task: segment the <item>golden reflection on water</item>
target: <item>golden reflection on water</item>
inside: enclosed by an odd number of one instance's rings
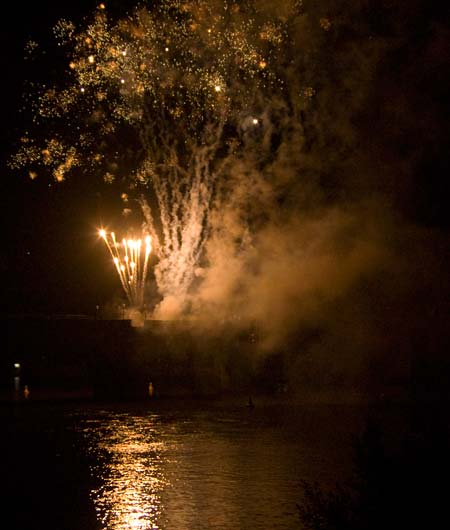
[[[91,497],[102,530],[211,530],[260,529],[295,530],[299,528],[297,505],[302,493],[299,480],[318,477],[327,484],[333,485],[338,475],[347,469],[349,454],[345,439],[353,416],[346,413],[340,418],[334,410],[318,417],[316,410],[298,413],[295,409],[284,417],[283,410],[258,408],[250,413],[246,408],[212,408],[150,410],[132,407],[103,409],[81,414],[82,421],[77,421],[77,430],[83,433],[83,447],[88,455],[95,488],[91,490]]]
[[[161,512],[161,493],[167,485],[167,481],[163,476],[161,464],[161,457],[165,449],[164,443],[156,440],[152,442],[151,422],[149,418],[127,417],[113,420],[102,433],[102,438],[97,447],[106,460],[105,465],[98,467],[97,471],[101,470],[101,486],[91,492],[98,518],[105,530],[160,529],[159,522]]]

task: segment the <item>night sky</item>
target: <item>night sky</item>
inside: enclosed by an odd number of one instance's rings
[[[1,153],[3,212],[2,220],[4,243],[1,254],[0,264],[5,280],[3,288],[4,314],[94,314],[96,304],[103,304],[118,291],[116,278],[103,270],[105,254],[97,238],[97,227],[104,220],[114,219],[115,193],[90,187],[89,183],[69,182],[60,187],[41,181],[32,182],[25,171],[15,172],[8,168],[7,163],[28,123],[29,116],[20,112],[27,79],[36,75],[36,70],[24,58],[25,45],[31,39],[41,43],[49,58],[45,63],[51,75],[61,58],[55,46],[52,31],[54,24],[62,17],[77,21],[84,17],[96,6],[95,2],[86,1],[68,5],[49,1],[27,6],[12,6],[2,26],[1,35],[2,46],[9,52],[2,55],[2,70],[6,73],[2,89],[2,149]]]
[[[319,21],[321,15],[340,20],[331,48],[310,41],[311,49],[324,48],[316,55],[324,61],[308,74],[317,92],[316,105],[305,118],[304,171],[314,175],[303,184],[291,181],[291,188],[280,193],[278,200],[287,213],[293,211],[292,202],[302,209],[302,216],[288,215],[287,227],[302,242],[315,240],[322,251],[333,248],[326,263],[313,256],[303,269],[286,258],[290,246],[279,243],[280,260],[264,262],[269,279],[281,262],[296,282],[305,281],[317,288],[300,291],[293,301],[274,297],[269,288],[265,294],[287,322],[333,321],[333,326],[350,330],[353,316],[358,324],[368,315],[391,334],[398,324],[406,334],[424,316],[427,327],[439,319],[438,334],[444,329],[448,306],[449,208],[446,188],[449,171],[449,115],[448,92],[450,84],[448,15],[444,9],[423,0],[385,2],[358,2],[356,21],[343,2],[305,2]],[[28,38],[49,43],[51,26],[62,16],[75,18],[91,11],[96,3],[85,1],[69,8],[60,3],[42,2],[26,8],[18,4],[4,20],[1,33],[2,45],[2,151],[3,242],[0,255],[3,308],[5,314],[30,313],[94,314],[96,304],[104,305],[121,294],[113,269],[106,266],[105,250],[95,231],[101,223],[114,225],[121,218],[118,190],[69,179],[60,185],[39,179],[31,181],[24,171],[12,171],[6,164],[29,117],[19,112],[23,84],[29,77],[23,49]],[[340,260],[344,227],[339,231],[343,210],[355,216],[348,229],[361,228],[355,253],[361,248],[360,260]],[[260,303],[253,294],[262,290],[255,279],[243,279],[251,305]],[[376,243],[376,255],[389,256],[378,261],[365,254],[364,240]],[[364,281],[349,280],[355,270],[364,269],[366,262],[368,271],[377,271]],[[363,37],[376,40],[372,56],[365,56],[360,44]],[[269,228],[260,234],[261,249],[271,238]],[[323,267],[324,281],[313,278],[316,267]],[[306,211],[327,211],[323,216],[304,217]],[[270,317],[270,312],[253,311],[252,316]],[[342,313],[342,307],[351,308],[341,320],[335,316]],[[283,293],[283,276],[281,272],[279,292]],[[48,63],[56,67],[60,57]],[[50,44],[48,54],[57,53]],[[290,293],[291,285],[286,283],[285,292]]]

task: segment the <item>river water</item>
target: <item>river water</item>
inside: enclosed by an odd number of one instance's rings
[[[297,507],[302,497],[302,480],[315,481],[329,486],[350,472],[352,457],[352,436],[360,432],[364,421],[364,410],[350,406],[312,406],[256,401],[253,409],[248,408],[245,401],[206,402],[202,401],[154,401],[141,403],[18,404],[3,409],[4,434],[2,444],[4,485],[8,485],[4,499],[10,521],[8,528],[30,528],[96,530],[162,529],[166,530],[237,529],[301,529]]]

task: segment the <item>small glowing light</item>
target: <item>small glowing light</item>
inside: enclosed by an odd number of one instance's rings
[[[168,52],[169,50],[169,48],[167,47],[165,47],[165,51]]]
[[[100,229],[99,232],[100,238],[101,236],[104,240],[106,237],[106,231],[104,229]]]
[[[221,86],[220,85],[216,85],[215,87],[215,91],[218,92],[222,91],[221,90]]]
[[[208,28],[207,32],[210,34],[212,32],[211,28]]]
[[[253,120],[252,121],[254,125],[255,123],[255,125],[259,123],[259,120],[257,118],[253,118]]]
[[[88,58],[88,62],[91,64],[93,64],[95,60],[94,56],[92,55],[91,54]]]
[[[81,87],[80,90],[83,94],[85,92],[85,88],[83,87]]]
[[[262,69],[266,68],[267,64],[266,61],[262,60],[259,63],[259,67]]]
[[[124,84],[125,82],[125,81],[123,78],[120,80],[121,84]]]
[[[19,367],[20,369],[20,363],[14,363],[14,368],[18,369]]]
[[[328,31],[331,27],[331,21],[327,18],[320,18],[320,26],[323,30]]]
[[[116,265],[118,265],[119,261],[120,260],[116,257],[114,257],[113,260]]]
[[[72,61],[72,62],[69,63],[69,67],[72,69],[75,69],[76,67],[76,63]]]
[[[100,3],[102,4],[99,4],[98,8],[102,10],[106,9],[105,8],[105,4],[104,3]]]
[[[122,50],[122,55],[125,56],[127,55],[127,53],[125,49],[123,52]]]

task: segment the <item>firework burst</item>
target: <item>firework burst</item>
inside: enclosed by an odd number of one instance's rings
[[[142,239],[129,239],[123,238],[121,242],[117,241],[116,237],[114,232],[107,233],[104,229],[99,229],[99,235],[104,241],[109,251],[121,283],[131,307],[142,307],[144,300],[145,283],[148,271],[148,262],[152,247],[151,236],[147,235],[144,239],[144,245]]]
[[[208,234],[209,222],[208,216],[218,179],[225,175],[231,161],[245,145],[242,124],[250,121],[256,127],[265,107],[265,93],[283,86],[283,80],[276,75],[279,54],[287,37],[285,21],[259,8],[257,2],[223,2],[170,0],[137,7],[127,16],[117,21],[111,20],[103,4],[99,6],[91,20],[80,29],[70,21],[62,20],[54,27],[58,44],[67,51],[66,81],[57,87],[42,86],[37,95],[30,99],[38,135],[26,134],[14,162],[14,166],[25,166],[34,176],[39,173],[39,166],[46,168],[59,183],[69,174],[102,175],[105,182],[127,185],[127,192],[134,195],[143,210],[145,230],[151,234],[155,253],[159,261],[154,271],[160,295],[184,298],[191,284]],[[120,274],[122,281],[131,279]]]

